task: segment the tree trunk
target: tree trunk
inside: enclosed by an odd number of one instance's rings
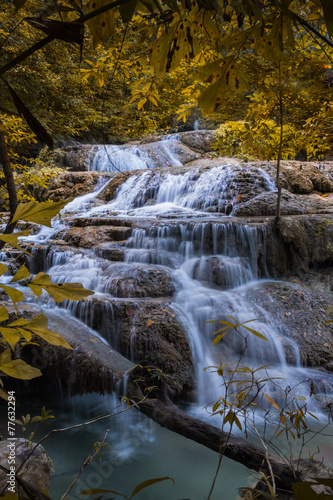
[[[8,153],[7,145],[5,139],[4,132],[0,130],[0,162],[2,166],[9,198],[10,217],[3,234],[10,234],[15,230],[16,223],[11,224],[11,220],[12,220],[17,207],[17,197],[15,183],[13,174]],[[2,249],[6,242],[0,241],[0,250]]]

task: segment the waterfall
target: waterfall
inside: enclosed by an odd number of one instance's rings
[[[118,187],[115,198],[106,204],[93,204],[109,180],[105,179],[98,184],[94,192],[77,198],[64,209],[62,213],[75,212],[77,217],[109,217],[111,226],[114,218],[136,221],[129,238],[120,245],[125,258],[122,264],[109,264],[89,251],[61,249],[43,250],[44,254],[39,260],[39,269],[46,270],[56,282],[81,282],[85,287],[95,291],[97,299],[67,306],[73,313],[90,326],[97,322],[101,331],[108,335],[103,321],[108,321],[113,333],[107,340],[117,348],[119,344],[120,315],[123,307],[131,307],[131,321],[130,348],[127,354],[134,362],[138,358],[133,346],[136,336],[135,318],[144,295],[136,287],[140,281],[136,270],[149,266],[157,272],[167,272],[176,284],[170,306],[186,332],[191,347],[196,373],[196,402],[203,405],[215,400],[221,395],[221,379],[204,372],[205,367],[219,364],[222,358],[234,363],[243,351],[244,341],[234,332],[229,332],[219,344],[213,348],[214,333],[218,328],[218,321],[226,321],[231,315],[240,323],[255,320],[250,326],[266,337],[268,342],[250,334],[247,340],[247,350],[242,361],[254,369],[264,365],[272,365],[271,373],[285,377],[284,387],[291,383],[298,384],[303,379],[315,377],[314,373],[301,367],[299,351],[295,342],[284,334],[262,304],[254,303],[250,297],[252,292],[265,282],[258,279],[258,264],[259,242],[264,246],[265,233],[260,227],[231,220],[225,214],[230,214],[239,196],[234,179],[240,173],[251,180],[252,189],[269,191],[275,188],[274,180],[259,167],[248,173],[243,165],[222,160],[220,165],[212,168],[189,167],[184,171],[157,170],[151,167],[161,163],[177,164],[178,160],[174,156],[175,135],[154,143],[156,156],[153,163],[151,152],[142,145],[96,147],[92,170],[112,170],[101,159],[102,150],[107,151],[122,171],[134,168],[143,171],[134,173]],[[28,240],[42,243],[52,233],[43,229],[40,234]],[[56,226],[66,232],[66,221],[57,221]],[[124,282],[125,276],[131,276],[133,280]],[[291,365],[286,356],[286,350],[290,353]],[[271,390],[267,383],[267,393]],[[104,316],[96,319],[99,314]]]

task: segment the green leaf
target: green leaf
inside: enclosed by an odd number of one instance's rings
[[[29,365],[20,359],[14,360],[11,359],[11,353],[10,349],[6,349],[0,356],[0,370],[10,377],[17,378],[23,380],[30,380],[34,378],[38,377],[42,375],[41,371]]]
[[[18,238],[22,236],[27,236],[29,233],[29,231],[22,231],[7,235],[2,235],[0,236],[0,240],[4,241],[8,244],[18,249],[28,255],[31,255],[28,251],[24,250],[18,243]]]
[[[15,305],[18,302],[22,301],[24,297],[22,292],[11,287],[0,284],[0,288],[1,288],[5,291]]]
[[[6,391],[4,391],[1,387],[0,389],[0,398],[1,398],[8,401],[8,395]]]
[[[44,202],[40,203],[33,200],[27,203],[20,204],[17,209],[14,215],[12,222],[17,222],[18,220],[22,220],[27,222],[31,222],[51,227],[51,219],[57,215],[61,209],[65,207],[68,202],[72,201],[72,198],[67,200],[58,202]]]
[[[143,489],[148,487],[156,483],[167,480],[171,480],[173,483],[174,485],[174,481],[172,478],[168,477],[164,477],[160,478],[157,478],[144,481],[137,486],[136,487],[133,491],[131,496],[130,499],[131,500],[137,493]]]
[[[25,264],[23,264],[19,270],[16,273],[12,279],[10,283],[18,281],[25,278],[30,277],[30,273]]]
[[[7,310],[4,306],[0,306],[0,320],[1,322],[6,320],[9,319],[9,314]]]

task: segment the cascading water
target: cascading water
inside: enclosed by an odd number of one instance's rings
[[[149,169],[159,167],[178,166],[182,166],[182,162],[178,159],[176,150],[177,142],[173,137],[168,145],[163,141],[158,141],[152,144],[149,149],[143,146],[133,145],[118,146],[110,145],[94,146],[90,152],[89,170],[94,171],[112,171],[123,172],[131,170],[136,170]]]
[[[266,239],[264,231],[250,224],[236,223],[220,214],[230,214],[239,195],[234,186],[234,176],[244,168],[239,165],[222,162],[220,166],[209,169],[187,168],[186,172],[153,171],[155,164],[181,165],[170,148],[175,140],[174,136],[157,145],[159,158],[154,162],[147,152],[138,146],[125,147],[100,147],[92,161],[91,170],[116,170],[145,169],[128,178],[118,189],[115,199],[106,204],[93,206],[97,196],[106,187],[99,185],[95,192],[76,199],[64,209],[64,213],[75,212],[77,217],[93,218],[108,217],[111,225],[115,218],[142,220],[141,227],[135,228],[126,242],[120,242],[125,262],[111,263],[97,257],[92,250],[76,250],[64,248],[43,249],[43,259],[39,252],[38,267],[32,271],[47,271],[56,282],[81,282],[85,287],[96,291],[95,297],[104,299],[104,317],[99,318],[102,324],[108,316],[113,332],[108,340],[114,347],[118,345],[117,301],[128,300],[126,307],[131,320],[131,340],[128,354],[135,362],[136,310],[132,307],[136,300],[139,308],[142,295],[131,284],[123,283],[125,277],[147,269],[168,273],[175,282],[175,291],[170,306],[186,331],[192,351],[196,373],[195,402],[200,418],[206,418],[201,407],[215,400],[223,393],[219,376],[203,372],[205,367],[219,365],[220,361],[237,362],[245,344],[230,331],[219,345],[212,349],[213,332],[219,328],[218,323],[208,323],[235,317],[239,323],[255,319],[251,326],[267,338],[268,342],[249,335],[247,351],[241,362],[254,369],[262,365],[272,365],[270,376],[284,377],[284,387],[297,384],[310,378],[319,386],[323,374],[318,370],[305,369],[301,366],[298,346],[274,326],[274,321],[263,305],[254,303],[249,297],[251,292],[262,285],[263,280],[258,280],[258,241]],[[67,304],[68,309],[91,327],[95,304],[88,302]],[[257,169],[251,183],[257,191],[274,189],[274,182],[266,172]],[[57,221],[52,231],[45,230],[28,240],[42,244],[55,232],[66,229],[66,222]],[[325,372],[326,387],[333,394],[333,378]],[[286,345],[293,354],[293,365],[288,364],[286,357]],[[264,392],[276,396],[276,387],[267,384]],[[297,395],[304,393],[300,385]],[[105,148],[109,151],[103,159]],[[202,500],[199,496],[192,500]]]

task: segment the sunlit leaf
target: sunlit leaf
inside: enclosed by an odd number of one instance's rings
[[[266,398],[274,407],[275,408],[278,410],[280,409],[276,402],[268,395],[266,394],[264,394]]]
[[[30,273],[25,264],[23,264],[19,270],[16,273],[12,279],[10,283],[15,282],[25,278],[30,277]]]
[[[21,336],[19,332],[18,333],[16,329],[5,327],[0,327],[0,332],[3,337],[4,337],[5,341],[9,344],[12,349],[14,349],[15,345],[21,340]]]
[[[2,288],[7,294],[10,298],[14,304],[23,300],[24,296],[22,292],[12,287],[0,284],[0,288]]]
[[[111,9],[93,18],[86,23],[93,38],[94,46],[105,40],[113,34],[115,30],[115,9]],[[110,0],[90,0],[85,8],[85,13],[89,13],[102,7],[110,2]]]
[[[0,240],[4,241],[14,247],[18,249],[26,254],[30,255],[30,253],[22,248],[18,243],[18,238],[22,236],[27,236],[29,233],[29,231],[22,231],[11,234],[5,235],[6,234],[0,235]]]
[[[9,318],[9,314],[7,310],[4,306],[0,306],[0,322],[7,320]]]
[[[40,203],[33,200],[27,203],[21,203],[18,207],[14,215],[12,222],[16,222],[20,220],[37,223],[51,228],[51,219],[57,215],[62,208],[67,205],[68,202],[72,201],[72,199],[68,199],[64,201],[54,202],[42,202]]]
[[[0,276],[4,274],[8,271],[8,267],[5,265],[1,263],[0,264]]]
[[[255,330],[252,329],[243,325],[242,324],[243,328],[244,328],[250,332],[257,337],[262,339],[266,341],[268,341],[268,339],[263,335]]]

